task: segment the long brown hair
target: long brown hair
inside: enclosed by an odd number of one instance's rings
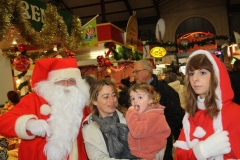
[[[218,84],[218,80],[215,74],[212,63],[210,61],[205,54],[199,54],[190,58],[190,59],[187,64],[186,69],[185,86],[186,84],[187,91],[186,100],[187,98],[186,108],[186,112],[188,112],[190,116],[194,116],[198,109],[197,106],[197,96],[198,96],[193,89],[190,83],[189,78],[189,74],[190,72],[195,70],[204,69],[208,70],[211,74],[210,81],[209,83],[211,83],[210,87],[205,98],[204,103],[207,112],[212,118],[217,116],[219,112],[219,110],[217,106],[216,99],[218,99],[218,98],[215,92],[216,89]]]

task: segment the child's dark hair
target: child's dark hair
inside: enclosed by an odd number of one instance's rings
[[[137,92],[135,91],[139,90],[142,91],[148,94],[151,99],[152,97],[153,101],[150,105],[154,105],[159,103],[160,99],[161,98],[159,93],[156,92],[154,88],[150,85],[146,83],[137,83],[139,84],[135,84],[132,86],[131,87],[128,92],[129,92],[129,95],[131,91]]]

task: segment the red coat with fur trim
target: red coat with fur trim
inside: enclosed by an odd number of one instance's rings
[[[139,113],[135,110],[128,110],[126,114],[126,118],[127,124],[129,128],[128,140],[129,146],[130,149],[132,154],[138,157],[149,159],[154,159],[159,151],[165,147],[167,141],[167,137],[169,136],[171,132],[170,128],[167,123],[164,114],[164,108],[166,107],[159,105],[161,104],[157,104],[157,105],[152,107],[148,106],[147,110],[143,113]]]
[[[195,144],[206,139],[211,135],[218,129],[229,132],[229,135],[228,135],[231,147],[230,153],[222,155],[221,159],[227,160],[228,159],[240,159],[240,126],[239,128],[240,120],[240,106],[232,102],[233,96],[233,92],[229,78],[226,68],[222,62],[214,55],[207,54],[208,58],[212,63],[214,67],[215,73],[218,78],[218,87],[215,92],[218,97],[217,103],[220,111],[218,117],[213,119],[209,117],[205,110],[199,108],[204,108],[204,106],[198,106],[199,109],[193,117],[189,117],[188,113],[186,113],[183,122],[183,129],[178,139],[174,145],[176,147],[175,160],[197,160],[192,149]],[[196,53],[192,53],[190,57],[200,53],[204,53],[207,51],[197,51]]]
[[[6,113],[1,116],[0,117],[0,134],[6,137],[17,137],[21,138],[21,141],[18,152],[18,159],[21,160],[27,160],[27,159],[31,160],[35,159],[36,160],[46,160],[46,157],[44,153],[44,147],[46,143],[46,138],[32,136],[26,132],[26,124],[29,119],[34,118],[42,119],[47,120],[49,117],[49,115],[43,115],[43,113],[41,113],[41,106],[48,103],[34,92],[28,95],[27,95],[21,99],[20,103],[18,103],[12,111]],[[80,154],[79,152],[78,155]]]

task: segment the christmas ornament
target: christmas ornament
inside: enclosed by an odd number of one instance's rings
[[[21,72],[27,71],[28,70],[30,66],[30,62],[29,58],[23,55],[21,55],[17,56],[15,59],[14,57],[13,64],[15,66],[16,70],[17,70]]]
[[[24,44],[20,44],[18,47],[18,49],[20,52],[24,52],[26,49],[25,45]]]
[[[109,59],[106,58],[104,61],[104,63],[107,67],[108,66],[111,64]]]
[[[109,74],[111,74],[111,69],[109,68],[107,68],[106,72]]]
[[[70,58],[74,58],[75,54],[74,52],[70,52],[66,51],[66,55]]]

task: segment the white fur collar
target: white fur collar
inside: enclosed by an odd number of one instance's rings
[[[197,105],[198,109],[205,110],[206,109],[204,103],[205,98],[203,98],[201,99],[199,95],[197,98]]]

